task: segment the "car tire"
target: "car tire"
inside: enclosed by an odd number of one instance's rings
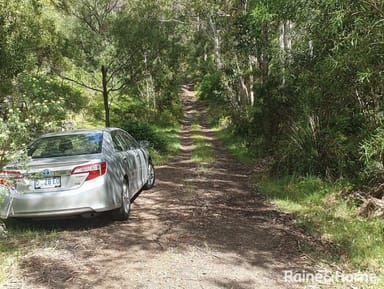
[[[149,161],[148,166],[148,179],[143,188],[144,190],[148,190],[150,189],[154,186],[155,182],[155,171],[153,165],[151,161]]]
[[[130,211],[131,204],[131,200],[129,194],[129,189],[128,182],[125,180],[124,179],[123,186],[121,197],[121,204],[120,208],[116,209],[114,212],[114,216],[116,220],[123,221],[128,219]]]

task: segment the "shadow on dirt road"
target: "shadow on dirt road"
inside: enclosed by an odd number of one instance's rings
[[[262,194],[256,191],[252,184],[253,168],[239,163],[229,155],[225,148],[206,125],[202,108],[196,100],[193,93],[185,89],[183,93],[185,112],[185,118],[180,136],[181,146],[179,154],[165,165],[157,168],[157,183],[154,189],[142,192],[134,202],[128,222],[114,222],[105,215],[79,223],[64,223],[60,226],[57,240],[48,244],[36,244],[30,252],[20,257],[18,267],[9,276],[12,283],[23,288],[296,288],[300,285],[284,282],[283,270],[305,269],[314,265],[299,249],[303,246],[312,246],[313,242],[296,228],[292,217],[277,210],[265,200]],[[202,166],[192,161],[193,144],[191,127],[194,122],[199,122],[204,139],[213,145],[215,162]]]

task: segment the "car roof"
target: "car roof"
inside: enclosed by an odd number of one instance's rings
[[[116,130],[122,130],[119,128],[91,128],[89,129],[80,129],[64,131],[61,132],[49,133],[42,135],[41,138],[58,136],[67,135],[79,134],[96,133],[110,132]]]

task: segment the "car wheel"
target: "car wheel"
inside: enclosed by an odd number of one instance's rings
[[[121,199],[121,207],[115,210],[115,219],[122,221],[127,220],[129,215],[131,204],[130,196],[129,195],[128,182],[125,180],[123,184],[122,194]]]
[[[145,185],[144,184],[144,189],[147,190],[151,189],[154,186],[155,182],[155,173],[153,165],[151,161],[149,161],[148,166],[148,179]]]

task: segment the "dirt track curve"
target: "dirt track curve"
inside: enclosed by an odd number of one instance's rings
[[[164,165],[157,168],[157,183],[154,189],[142,192],[133,203],[130,217],[127,222],[113,222],[104,216],[77,224],[73,221],[58,225],[57,240],[24,245],[29,251],[19,257],[17,262],[9,265],[7,281],[0,288],[151,288],[226,288],[251,289],[297,288],[299,284],[284,282],[284,270],[307,268],[311,263],[300,250],[301,245],[309,243],[307,238],[294,228],[292,218],[276,209],[265,201],[262,194],[256,192],[251,180],[254,168],[243,165],[234,160],[204,122],[204,114],[192,91],[184,90],[185,118],[180,136],[182,145],[179,154]],[[203,170],[191,160],[192,146],[191,123],[199,121],[204,138],[212,143],[215,151],[215,161]]]

